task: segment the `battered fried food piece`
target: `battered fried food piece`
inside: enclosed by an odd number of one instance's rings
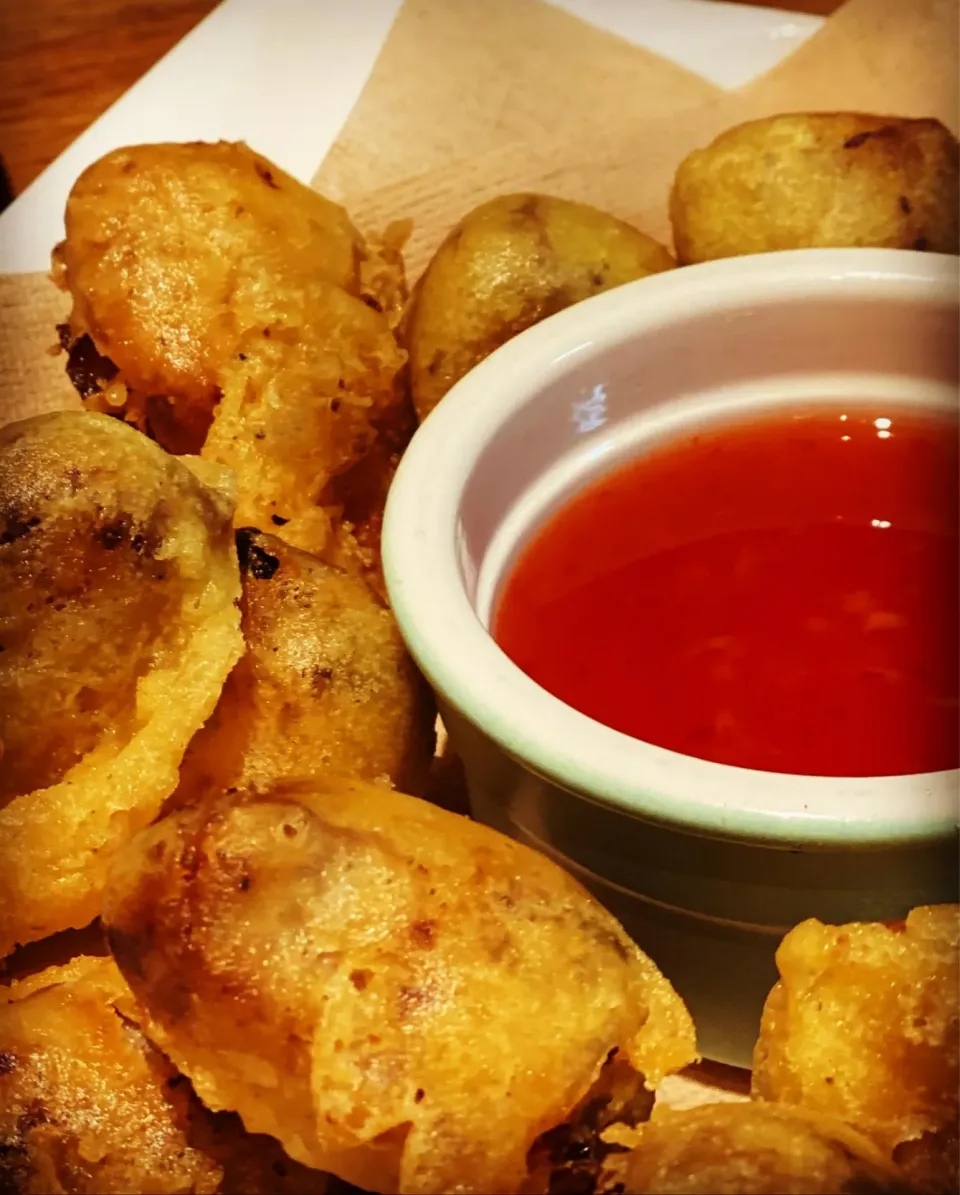
[[[289,293],[277,292],[271,282],[259,305],[263,323],[238,336],[234,357],[217,371],[222,395],[201,454],[234,470],[238,480],[237,526],[269,526],[274,515],[283,520],[282,535],[288,543],[321,554],[334,551],[338,500],[330,491],[333,481],[371,453],[377,441],[380,424],[395,420],[394,407],[402,402],[394,387],[404,358],[383,315],[339,287],[317,279]]]
[[[676,172],[670,205],[676,252],[681,265],[767,251],[820,247],[886,247],[958,253],[958,147],[956,138],[938,121],[847,113],[801,113],[776,116],[744,123],[722,133],[708,147],[689,153]]]
[[[205,486],[185,465],[119,421],[93,413],[60,412],[0,428],[0,864],[0,958],[20,944],[66,928],[83,926],[97,916],[109,858],[128,834],[151,820],[177,784],[178,768],[190,738],[212,712],[226,676],[243,649],[236,601],[240,592],[228,494]]]
[[[187,1092],[168,1085],[175,1071],[140,1036],[130,1019],[135,1012],[129,990],[111,959],[81,957],[63,967],[53,967],[0,992],[0,1188],[14,1192],[92,1191],[214,1192],[221,1174],[211,1159],[189,1147],[185,1133]]]
[[[407,654],[394,618],[362,580],[288,546],[275,537],[250,530],[237,533],[243,579],[242,627],[248,650],[228,679],[215,713],[191,745],[184,762],[180,798],[186,800],[203,791],[248,786],[264,789],[277,780],[311,777],[331,772],[418,789],[425,781],[435,747],[435,707],[430,689]]]
[[[80,957],[0,989],[0,1189],[13,1195],[39,1195],[46,1192],[88,1193],[138,1192],[165,1193],[268,1192],[278,1195],[324,1195],[328,1177],[295,1164],[272,1139],[247,1135],[235,1117],[211,1115],[199,1104],[188,1083],[138,1031],[135,1001],[114,962],[108,958]]]
[[[238,472],[238,525],[267,523],[273,514],[287,520],[286,541],[313,551],[357,555],[370,567],[364,536],[339,531],[339,520],[363,523],[364,515],[342,510],[343,496],[328,491],[335,480],[368,455],[378,440],[402,423],[410,401],[396,377],[405,360],[392,332],[406,294],[398,232],[389,230],[381,242],[365,242],[343,209],[304,186],[241,143],[141,145],[109,153],[81,174],[67,202],[66,239],[54,252],[55,275],[75,300],[63,341],[70,352],[68,370],[91,405],[122,414],[173,452],[198,452]]]
[[[626,1195],[822,1195],[856,1192],[860,1195],[910,1195],[907,1180],[873,1143],[841,1122],[799,1110],[752,1103],[716,1103],[657,1115],[639,1130],[639,1143],[626,1160],[624,1182]]]
[[[99,353],[111,360],[129,389],[144,396],[168,396],[179,409],[195,408],[207,422],[218,399],[219,369],[233,357],[236,340],[261,317],[258,284],[269,278],[282,294],[316,278],[359,294],[358,265],[364,243],[344,210],[296,181],[242,143],[138,145],[108,153],[82,173],[71,190],[65,212],[66,238],[54,253],[74,302],[69,325],[75,337],[88,334]]]
[[[780,980],[767,999],[754,1058],[753,1093],[763,1099],[804,1106],[845,1119],[878,1142],[927,1190],[957,1190],[957,1137],[960,1042],[958,1038],[958,1001],[960,997],[960,911],[956,905],[914,908],[902,924],[859,923],[833,927],[810,919],[788,933],[776,954]]]
[[[673,267],[675,262],[666,248],[631,226],[594,207],[557,198],[529,193],[499,197],[472,210],[446,237],[417,286],[405,322],[405,339],[410,355],[410,377],[413,400],[419,418],[423,420],[457,380],[510,338],[558,311],[602,291]]]
[[[492,830],[408,796],[360,783],[328,787],[278,784],[270,794],[231,793],[170,815],[135,837],[114,865],[104,915],[114,954],[150,1019],[150,1031],[212,1108],[236,1108],[249,1130],[273,1134],[297,1160],[380,1192],[515,1192],[527,1173],[527,1153],[541,1133],[566,1120],[595,1082],[612,1048],[652,1084],[694,1058],[694,1032],[688,1013],[668,983],[604,909],[552,862]]]

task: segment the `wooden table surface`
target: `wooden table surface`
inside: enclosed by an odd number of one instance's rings
[[[0,80],[0,152],[16,195],[81,132],[216,5],[214,0],[55,0],[0,0],[0,39],[5,59]],[[838,8],[842,0],[764,0],[765,6],[826,15]]]

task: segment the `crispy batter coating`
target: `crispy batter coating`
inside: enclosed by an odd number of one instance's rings
[[[915,908],[901,924],[855,923],[836,927],[808,919],[784,938],[776,957],[781,978],[766,1001],[754,1062],[753,1092],[759,1098],[812,1108],[847,1120],[891,1151],[913,1178],[930,1189],[957,1190],[957,1136],[960,1045],[958,1038],[958,1002],[960,998],[960,910],[954,905]]]
[[[62,412],[14,423],[0,430],[0,768],[0,958],[19,944],[94,919],[111,855],[128,834],[153,819],[177,782],[178,767],[190,739],[213,710],[224,680],[243,648],[236,603],[240,590],[228,494],[205,486],[185,465],[117,420],[93,413]]]
[[[333,550],[338,502],[330,491],[333,481],[372,452],[381,423],[394,421],[394,407],[400,403],[394,382],[405,359],[383,315],[342,289],[318,278],[287,295],[271,286],[260,302],[262,323],[247,329],[236,341],[236,353],[218,372],[222,394],[201,454],[236,471],[238,482],[237,525],[269,526],[274,515],[286,520],[282,537],[295,546],[321,553]]]
[[[744,123],[722,133],[708,147],[691,152],[677,170],[671,197],[671,217],[678,260],[684,264],[753,253],[813,247],[886,247],[958,253],[958,147],[956,138],[937,121],[848,113],[801,113],[776,116]]]
[[[809,1195],[908,1195],[910,1187],[898,1169],[868,1140],[840,1121],[802,1111],[753,1103],[718,1103],[659,1114],[639,1130],[639,1142],[626,1161],[624,1180],[626,1195]]]
[[[591,1087],[613,1048],[652,1083],[694,1058],[693,1024],[674,990],[607,912],[552,862],[490,829],[411,797],[360,783],[327,787],[279,784],[269,795],[229,794],[168,816],[137,836],[115,862],[104,915],[115,956],[150,1018],[150,1033],[191,1079],[205,1104],[239,1111],[248,1130],[274,1134],[297,1160],[381,1192],[510,1192],[525,1179],[528,1150],[542,1133],[567,1119]]]
[[[359,294],[358,266],[363,243],[344,210],[285,174],[241,143],[135,145],[105,155],[81,174],[71,191],[65,212],[66,238],[57,251],[74,304],[70,322],[74,335],[88,334],[99,352],[113,361],[128,388],[145,396],[166,396],[177,406],[200,409],[208,421],[218,397],[219,371],[234,355],[236,340],[261,319],[259,289],[268,278],[282,294],[317,278]]]
[[[196,1099],[188,1082],[139,1032],[135,1001],[115,964],[110,958],[80,957],[0,989],[0,1189],[13,1195],[141,1193],[237,1193],[284,1195],[324,1195],[329,1177],[294,1163],[272,1139],[245,1134],[236,1116],[209,1114]]]
[[[189,800],[202,791],[250,786],[265,790],[275,781],[336,773],[418,790],[425,782],[435,746],[435,708],[431,691],[408,655],[393,616],[363,581],[256,530],[237,533],[243,579],[242,627],[248,650],[228,679],[214,715],[192,743],[185,758],[179,800]]]
[[[185,1130],[187,1092],[168,1085],[175,1072],[161,1056],[149,1048],[132,1022],[135,1011],[130,991],[111,959],[87,957],[49,969],[0,991],[0,1187],[16,1192],[69,1191],[213,1192],[219,1188],[220,1170],[210,1158],[189,1147]]]
[[[552,314],[597,293],[676,265],[667,249],[633,227],[589,205],[537,194],[516,194],[497,198],[474,209],[447,235],[418,284],[405,320],[405,337],[410,356],[411,391],[418,417],[424,419],[455,382],[507,340]]]
[[[288,522],[283,538],[309,550],[357,557],[360,565],[376,569],[378,511],[349,510],[351,494],[331,492],[334,482],[405,426],[401,449],[412,429],[408,396],[396,377],[406,359],[393,334],[405,296],[400,230],[389,230],[379,242],[364,241],[343,209],[303,185],[241,143],[140,145],[109,153],[81,174],[67,202],[66,239],[54,253],[55,275],[74,298],[65,338],[71,376],[92,405],[123,414],[173,452],[198,452],[238,472],[238,525],[264,525],[274,513]],[[391,443],[381,469],[390,470]]]

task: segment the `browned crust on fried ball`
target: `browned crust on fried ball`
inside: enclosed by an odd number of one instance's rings
[[[956,138],[939,121],[848,113],[783,114],[749,122],[725,131],[706,148],[693,151],[678,167],[671,197],[671,216],[678,261],[687,264],[740,255],[801,248],[882,247],[958,253],[958,147]]]
[[[0,958],[19,944],[95,919],[110,857],[129,833],[152,820],[177,782],[178,768],[190,738],[212,712],[225,677],[243,649],[236,602],[240,587],[231,523],[232,496],[202,483],[189,468],[119,421],[93,413],[63,412],[11,424],[0,430],[0,743]]]
[[[694,1057],[693,1024],[673,989],[606,911],[552,862],[488,828],[407,796],[362,784],[277,786],[267,794],[234,793],[170,815],[132,840],[114,870],[105,912],[112,948],[150,1020],[150,1032],[190,1078],[208,1106],[239,1109],[248,1128],[277,1136],[296,1159],[376,1191],[515,1191],[526,1175],[528,1150],[544,1131],[566,1120],[591,1088],[612,1050],[653,1084]]]
[[[214,715],[192,743],[184,762],[179,801],[211,789],[250,786],[264,789],[279,780],[304,779],[331,773],[384,782],[415,793],[423,787],[434,752],[436,712],[432,694],[407,652],[394,617],[363,580],[285,544],[274,536],[247,529],[237,533],[243,579],[242,626],[247,651],[228,679]]]

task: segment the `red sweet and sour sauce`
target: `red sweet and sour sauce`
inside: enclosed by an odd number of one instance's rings
[[[947,415],[858,407],[778,413],[750,423],[720,425],[658,445],[619,470],[585,487],[541,527],[517,556],[495,609],[494,636],[508,656],[545,689],[592,718],[636,738],[706,760],[776,772],[835,776],[911,774],[958,766],[959,589],[957,424]]]

